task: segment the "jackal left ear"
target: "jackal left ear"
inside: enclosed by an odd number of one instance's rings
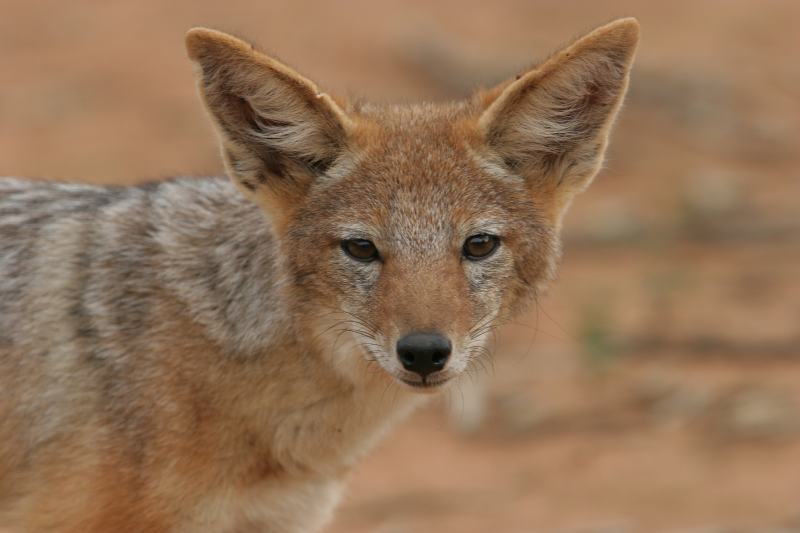
[[[185,36],[189,56],[196,64],[199,91],[212,117],[221,139],[224,161],[230,176],[245,193],[261,203],[291,205],[296,203],[316,176],[326,171],[339,157],[345,146],[349,119],[331,97],[319,91],[315,84],[281,63],[255,50],[251,45],[224,33],[204,28],[194,28]]]
[[[562,211],[573,195],[587,186],[601,165],[610,127],[623,99],[627,87],[630,68],[638,40],[639,26],[635,19],[629,18],[615,21],[594,31],[552,57],[540,66],[501,86],[485,95],[489,103],[479,119],[479,126],[489,147],[511,170],[527,179],[540,191],[543,187],[553,192]]]

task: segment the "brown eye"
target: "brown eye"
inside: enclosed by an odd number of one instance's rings
[[[350,239],[342,241],[341,245],[346,254],[355,259],[362,262],[371,262],[379,258],[378,250],[371,241],[364,239]]]
[[[489,256],[498,248],[500,241],[499,237],[493,235],[483,234],[479,234],[467,238],[465,242],[462,250],[464,257],[470,260],[478,260],[483,259]]]

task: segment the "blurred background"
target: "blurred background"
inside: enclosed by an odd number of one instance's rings
[[[195,24],[215,27],[250,39],[334,92],[381,101],[448,100],[498,81],[546,55],[579,34],[620,15],[640,18],[642,40],[627,102],[616,127],[606,167],[590,190],[576,201],[567,220],[562,276],[539,307],[498,333],[487,379],[454,391],[438,405],[421,411],[394,433],[357,469],[330,532],[520,532],[549,533],[800,532],[800,30],[800,3],[795,0],[632,2],[588,1],[320,1],[219,0],[127,1],[0,0],[0,174],[127,184],[176,174],[208,175],[222,172],[214,136],[195,93],[192,73],[183,48],[183,33]]]

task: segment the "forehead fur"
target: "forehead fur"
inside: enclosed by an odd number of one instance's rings
[[[499,225],[510,226],[516,220],[531,219],[532,199],[522,179],[492,166],[482,151],[477,121],[479,107],[474,101],[444,105],[366,106],[354,109],[353,146],[343,161],[310,192],[309,205],[330,215],[329,221],[368,235],[407,241],[424,240],[429,243],[432,236],[436,235],[445,240],[449,233],[488,231],[500,232]]]
[[[455,169],[451,168],[470,160],[470,149],[478,145],[479,133],[477,126],[478,112],[477,106],[472,101],[444,104],[392,105],[386,106],[368,105],[355,109],[356,117],[353,135],[353,147],[362,165],[382,166],[381,170],[385,172],[417,175],[417,180],[440,179],[442,174]]]

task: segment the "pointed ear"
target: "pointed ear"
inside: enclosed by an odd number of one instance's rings
[[[194,28],[187,33],[186,42],[189,57],[195,63],[199,92],[209,111],[220,136],[224,161],[229,175],[247,195],[273,208],[275,203],[290,204],[301,198],[315,177],[325,172],[340,156],[345,148],[349,119],[342,110],[327,94],[321,93],[314,83],[275,60],[257,51],[250,45],[224,33],[204,28]]]
[[[626,92],[630,68],[638,40],[639,26],[635,19],[629,18],[615,21],[592,32],[552,57],[540,66],[495,89],[485,97],[490,102],[479,119],[479,126],[491,152],[516,174],[523,176],[539,191],[545,190],[554,193],[559,217],[573,195],[587,186],[601,165],[610,127]]]

